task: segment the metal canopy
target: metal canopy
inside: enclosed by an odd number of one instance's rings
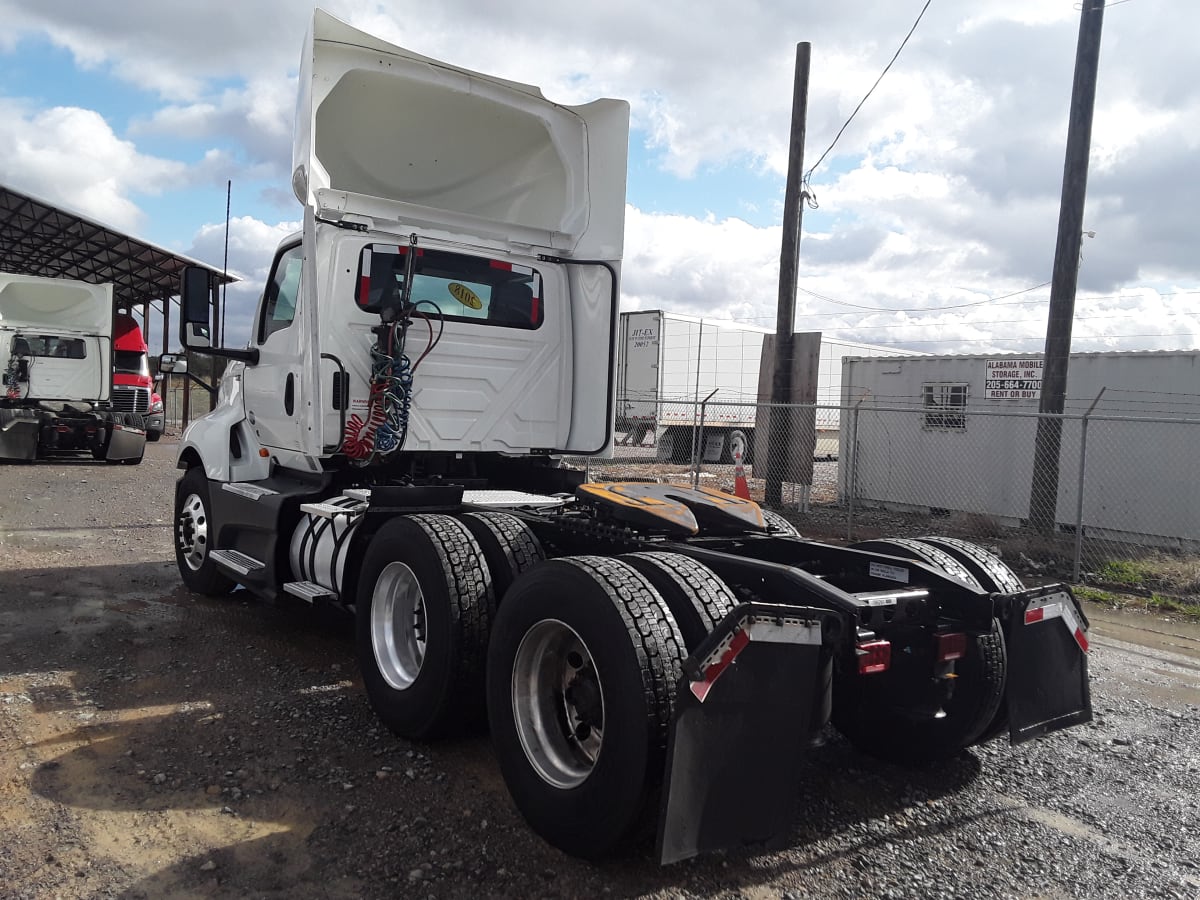
[[[226,283],[237,280],[203,264],[137,239],[70,211],[0,184],[0,271],[30,275],[73,279],[93,283],[113,283],[116,306],[132,308],[178,295],[181,271],[187,265],[202,266]]]

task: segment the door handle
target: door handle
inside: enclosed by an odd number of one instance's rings
[[[286,414],[290,416],[293,415],[294,407],[294,373],[289,373],[286,378],[284,396],[284,406]]]

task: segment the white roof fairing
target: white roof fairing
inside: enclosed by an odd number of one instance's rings
[[[628,104],[607,99],[572,108],[550,102],[537,88],[476,73],[412,53],[353,28],[317,9],[301,60],[292,181],[297,198],[325,218],[352,217],[438,227],[451,231],[597,258],[618,259],[622,250],[628,121]]]

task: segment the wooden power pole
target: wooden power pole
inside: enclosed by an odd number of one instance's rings
[[[787,410],[781,404],[791,403],[792,343],[803,205],[802,187],[803,159],[806,126],[811,43],[801,42],[797,46],[787,181],[786,185],[776,324],[775,359],[771,395],[772,406],[768,409],[770,425],[764,500],[768,506],[781,506],[783,473],[786,467],[789,435]]]
[[[1059,219],[1043,365],[1043,373],[1030,500],[1030,525],[1044,533],[1052,533],[1055,528],[1062,424],[1081,247],[1093,117],[1105,0],[1083,0],[1070,110]]]

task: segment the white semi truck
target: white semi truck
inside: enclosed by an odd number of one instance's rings
[[[365,695],[388,729],[414,740],[487,726],[513,801],[539,835],[572,855],[611,854],[654,825],[664,863],[721,847],[771,843],[790,828],[803,753],[830,720],[863,751],[906,762],[940,761],[1006,731],[1015,742],[1090,719],[1084,616],[1063,584],[1025,590],[999,559],[973,546],[935,537],[846,548],[814,543],[768,523],[758,505],[717,492],[654,484],[587,484],[560,456],[607,453],[612,446],[628,117],[625,103],[608,99],[573,107],[552,103],[532,87],[474,73],[386,43],[317,11],[301,59],[292,187],[304,208],[303,229],[277,249],[248,349],[210,347],[213,283],[201,268],[184,271],[180,339],[189,350],[233,357],[213,412],[191,424],[181,439],[174,519],[178,571],[191,590],[222,595],[238,584],[264,598],[352,606]]]
[[[0,460],[27,461],[53,455],[87,454],[112,463],[138,464],[142,461],[146,439],[144,423],[140,415],[112,408],[114,318],[112,285],[0,272],[0,447]]]
[[[764,341],[774,330],[741,323],[658,310],[623,311],[618,354],[616,423],[620,444],[638,446],[653,444],[661,462],[688,462],[696,451],[708,462],[731,462],[730,438],[737,432],[744,434],[749,455],[754,455],[757,402],[770,396],[770,386],[759,381]],[[818,333],[797,334],[796,339],[820,347],[812,370],[817,378],[804,402],[819,404],[815,416],[817,456],[837,456],[842,358],[911,355],[909,351],[828,337]],[[703,441],[698,443],[695,431],[703,424]],[[702,412],[700,403],[711,395],[711,401]]]

